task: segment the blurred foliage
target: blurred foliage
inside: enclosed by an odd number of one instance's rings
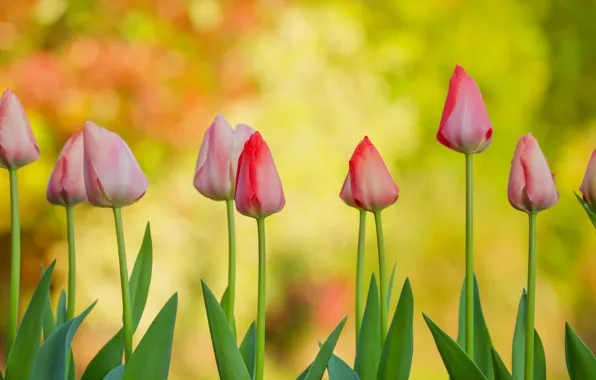
[[[271,147],[286,190],[287,208],[268,220],[269,269],[268,350],[267,372],[270,379],[292,378],[316,355],[318,339],[323,339],[346,313],[352,315],[358,213],[342,204],[338,197],[351,152],[361,138],[367,133],[388,163],[401,190],[401,199],[384,213],[389,259],[398,262],[396,284],[410,276],[416,301],[415,348],[412,379],[443,379],[445,372],[431,336],[419,314],[423,310],[455,337],[459,288],[464,275],[464,159],[434,141],[453,65],[462,64],[481,86],[495,130],[492,147],[475,158],[476,266],[487,322],[498,350],[508,363],[517,302],[526,277],[526,217],[508,206],[506,191],[509,165],[517,139],[530,130],[536,135],[556,175],[561,204],[539,216],[537,326],[545,344],[550,379],[564,379],[564,320],[569,320],[589,346],[596,349],[596,275],[595,239],[592,226],[572,194],[579,186],[596,138],[596,59],[594,2],[586,0],[489,0],[482,2],[459,0],[328,0],[24,0],[0,2],[0,88],[9,87],[22,99],[41,147],[42,160],[19,171],[23,224],[23,300],[27,300],[39,278],[39,265],[58,258],[53,293],[66,286],[66,251],[64,210],[45,204],[45,188],[53,163],[67,137],[89,119],[116,131],[127,140],[152,184],[144,200],[124,211],[130,264],[141,242],[145,222],[150,219],[154,233],[155,256],[154,281],[138,337],[173,291],[181,292],[171,379],[216,379],[216,371],[200,289],[201,277],[220,295],[226,284],[227,253],[224,204],[201,198],[192,186],[194,165],[203,132],[218,111],[235,123],[246,123],[261,131]],[[121,324],[116,245],[110,211],[81,206],[77,208],[78,307],[100,299],[74,342],[79,372]],[[252,221],[238,216],[238,329],[244,331],[256,314],[256,229]],[[7,176],[1,176],[0,231],[2,285],[0,322],[5,324],[8,293],[9,208]],[[336,351],[350,362],[354,352],[351,317]],[[376,242],[370,217],[367,239],[367,270],[376,270]]]

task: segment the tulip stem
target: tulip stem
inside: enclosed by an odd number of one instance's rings
[[[258,304],[257,327],[257,343],[256,380],[263,380],[264,375],[265,343],[265,326],[266,304],[266,261],[265,238],[265,233],[264,218],[257,218],[259,256],[258,257]]]
[[[534,326],[535,306],[536,284],[536,269],[537,264],[536,251],[536,224],[537,214],[533,212],[529,214],[529,245],[528,268],[528,281],[527,286],[528,290],[527,297],[526,330],[525,361],[525,379],[529,380],[533,380],[534,358]]]
[[[465,320],[466,342],[466,351],[469,357],[473,360],[474,350],[474,264],[473,241],[473,154],[465,154],[466,160],[466,249],[466,293],[465,304],[466,316]]]
[[[387,290],[386,271],[385,260],[386,262],[385,253],[385,249],[382,225],[381,211],[374,212],[376,228],[378,250],[379,266],[380,295],[381,321],[381,342],[383,347],[385,341],[388,329],[388,325],[387,318],[388,320]]]
[[[17,169],[8,169],[10,186],[11,218],[11,264],[10,287],[9,310],[6,349],[7,359],[17,334],[19,303],[20,271],[20,220],[18,196],[18,192]]]
[[[123,321],[125,337],[125,362],[129,360],[132,353],[133,339],[133,329],[132,314],[131,297],[129,284],[127,264],[123,230],[122,221],[121,207],[113,207],[117,238],[119,261],[120,277],[122,294],[123,314]]]
[[[67,222],[68,255],[69,264],[68,283],[67,321],[73,319],[75,311],[76,281],[76,266],[75,247],[74,224],[74,208],[71,204],[66,206]]]
[[[358,340],[362,323],[363,313],[363,295],[364,259],[365,238],[366,226],[366,211],[360,210],[359,234],[358,237],[357,265],[356,276],[356,344]]]
[[[236,264],[235,231],[234,208],[234,200],[226,200],[227,215],[228,233],[229,257],[228,276],[227,299],[226,316],[231,329],[233,331],[235,330],[234,317],[235,289]]]

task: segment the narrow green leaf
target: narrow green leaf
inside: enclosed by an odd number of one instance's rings
[[[434,338],[437,347],[451,379],[456,380],[487,380],[481,371],[456,342],[452,339],[433,322],[424,312],[423,316]]]
[[[393,318],[382,353],[378,373],[378,379],[387,380],[407,380],[410,374],[413,352],[413,323],[414,301],[410,282],[407,277],[402,288],[401,294]]]
[[[47,300],[55,263],[55,260],[43,275],[34,292],[22,321],[8,358],[6,368],[6,379],[11,380],[25,379],[28,377],[39,349]]]
[[[397,263],[395,261],[392,271],[388,287],[387,298],[387,305],[390,305],[391,303],[391,297],[392,291],[395,275]],[[388,309],[388,314],[389,312],[389,306]]]
[[[574,191],[574,193],[576,197],[586,212],[590,220],[594,226],[595,228],[596,226],[596,214],[589,204],[581,197]]]
[[[133,309],[133,330],[136,330],[145,308],[147,300],[152,274],[152,249],[152,241],[149,221],[146,226],[145,232],[142,244],[134,264],[130,279],[130,287]]]
[[[542,341],[536,329],[534,331],[534,380],[546,380],[546,360],[544,348]]]
[[[379,301],[379,297],[375,275],[373,274],[371,278],[368,295],[359,336],[356,348],[356,355],[354,368],[361,380],[376,379],[382,350],[381,335],[381,315]]]
[[[497,351],[493,347],[491,351],[492,351],[493,364],[495,372],[495,380],[513,380],[512,376],[509,372]]]
[[[228,302],[229,292],[227,286],[221,298],[220,305],[221,307],[224,312],[224,315],[228,316],[227,315]],[[237,338],[236,326],[235,323],[235,318],[232,322],[232,324],[231,328],[233,335],[235,342]]]
[[[41,347],[36,358],[29,380],[37,380],[41,379],[48,380],[64,380],[66,372],[66,359],[71,347],[71,343],[79,327],[87,315],[92,310],[96,303],[96,301],[78,316],[58,327],[48,340],[45,341]]]
[[[70,360],[68,360],[68,373],[67,371],[68,377],[66,377],[70,380],[75,380],[76,375],[75,360],[74,355],[72,350],[70,350],[69,357],[70,355]]]
[[[482,308],[479,288],[476,276],[474,275],[474,356],[474,361],[486,377],[490,380],[494,379],[494,372],[492,353],[492,342],[483,312]],[[466,322],[466,316],[465,307],[466,299],[465,278],[462,286],[459,309],[459,317],[457,343],[465,350],[466,332],[465,326]]]
[[[518,308],[518,309],[514,331],[512,351],[512,372],[514,380],[524,380],[525,376],[525,333],[526,301],[527,295],[525,289],[523,289]]]
[[[60,294],[59,301],[57,307],[56,314],[57,312],[56,321],[56,327],[58,327],[65,323],[66,319],[67,312],[66,311],[67,306],[66,305],[66,294],[64,290],[62,290]]]
[[[329,380],[361,380],[357,373],[352,370],[348,364],[336,355],[332,355],[328,363],[327,369],[329,377]]]
[[[565,342],[566,362],[569,376],[571,380],[575,380],[596,379],[596,359],[590,350],[579,337],[570,325],[566,322],[565,329]]]
[[[348,317],[344,317],[342,320],[329,336],[319,351],[309,370],[305,380],[320,380],[322,379],[328,364],[343,328]]]
[[[251,379],[244,362],[228,324],[224,313],[216,298],[203,280],[202,282],[203,294],[215,356],[219,374],[221,380],[244,380]]]
[[[96,355],[89,364],[82,376],[81,380],[101,380],[111,371],[122,363],[122,359],[124,350],[124,332],[121,328],[116,335],[111,338]]]
[[[103,380],[121,380],[124,375],[125,368],[126,367],[122,364],[111,370],[104,378],[103,376]]]
[[[297,378],[297,380],[305,380],[312,366],[312,364],[310,364]]]
[[[254,379],[255,375],[256,365],[257,338],[256,329],[256,324],[253,320],[246,333],[240,346],[240,352],[251,379]]]
[[[48,290],[48,295],[45,308],[44,315],[43,328],[43,332],[44,340],[47,340],[50,335],[52,334],[55,329],[55,322],[51,305],[50,293]],[[43,265],[41,267],[41,272],[42,278],[45,273],[45,269]]]
[[[176,292],[164,306],[153,321],[126,364],[123,380],[134,380],[138,379],[149,380],[167,380],[169,372],[173,339],[178,303],[178,294]]]

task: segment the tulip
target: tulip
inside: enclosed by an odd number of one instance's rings
[[[83,132],[74,135],[67,141],[62,150],[50,177],[47,190],[47,200],[53,204],[67,206],[73,206],[87,199],[83,171],[84,153]]]
[[[481,93],[476,83],[465,71],[461,66],[457,65],[450,81],[449,88],[440,123],[437,139],[440,143],[457,152],[469,154],[482,152],[491,144],[493,131]]]
[[[592,154],[589,163],[582,183],[580,187],[580,190],[582,193],[584,201],[588,203],[593,209],[596,207],[596,149]]]
[[[98,207],[119,207],[131,205],[143,197],[148,186],[148,182],[139,165],[126,143],[116,134],[91,122],[87,122],[84,129],[84,180],[89,203]]]
[[[349,162],[349,171],[341,191],[340,196],[343,201],[350,206],[372,212],[377,212],[393,204],[397,201],[399,194],[399,189],[393,180],[382,158],[377,150],[366,136],[359,144],[355,150]]]
[[[230,200],[234,198],[234,191],[238,159],[246,141],[255,132],[252,128],[243,124],[238,125],[234,131],[222,115],[218,115],[206,132],[198,156],[194,180],[194,186],[204,196],[214,200]]]
[[[40,156],[40,151],[24,110],[17,96],[9,90],[5,90],[0,99],[0,167],[11,169],[17,169],[38,160]]]
[[[246,142],[238,162],[238,166],[235,196],[236,208],[242,214],[257,219],[266,217],[270,215],[281,211],[285,205],[285,201],[284,194],[280,178],[274,163],[272,155],[267,144],[262,138],[259,132],[255,132]]]
[[[549,208],[557,204],[559,197],[555,184],[554,175],[550,170],[547,162],[535,138],[530,133],[519,140],[512,162],[508,187],[508,198],[511,205],[515,208],[523,212],[529,213],[536,213]]]

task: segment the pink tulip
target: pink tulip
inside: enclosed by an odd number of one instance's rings
[[[530,133],[519,140],[512,162],[508,187],[508,198],[511,205],[515,208],[523,212],[529,213],[538,212],[549,208],[557,204],[559,197],[555,184],[554,175],[550,170],[547,162],[535,138]]]
[[[139,200],[145,193],[148,186],[148,182],[127,144],[116,134],[91,122],[86,122],[84,130],[84,179],[89,204],[100,207],[118,207],[130,205]]]
[[[462,153],[480,153],[491,144],[493,131],[481,93],[476,83],[465,71],[461,66],[457,65],[450,81],[447,97],[444,107],[437,138],[440,143],[453,150]]]
[[[285,200],[281,181],[273,160],[272,155],[267,144],[262,138],[259,132],[255,132],[246,142],[239,159],[235,192],[235,201],[237,210],[244,215],[255,218],[263,218],[280,211],[285,207]]]
[[[47,200],[53,204],[67,206],[72,206],[84,201],[87,199],[83,172],[84,154],[83,132],[72,135],[64,146],[50,177],[47,190]]]
[[[9,90],[5,90],[0,99],[0,167],[12,169],[17,169],[35,161],[39,159],[40,155],[40,151],[24,110],[17,96]]]
[[[234,198],[234,190],[239,156],[245,143],[254,132],[252,128],[243,124],[238,125],[234,131],[222,115],[218,115],[206,132],[199,152],[194,179],[194,187],[203,195],[214,200],[229,200]]]
[[[582,183],[580,189],[583,195],[583,199],[594,209],[596,206],[596,149],[592,154],[589,163]]]
[[[341,199],[350,206],[373,212],[379,211],[393,204],[397,201],[399,194],[399,189],[393,180],[382,158],[377,150],[366,136],[356,148],[349,162],[349,171],[340,194]]]

